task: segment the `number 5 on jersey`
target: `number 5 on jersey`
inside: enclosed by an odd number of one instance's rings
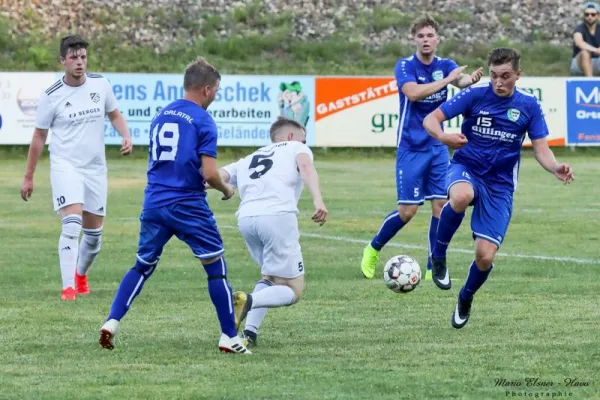
[[[158,124],[154,126],[152,133],[152,144],[151,149],[153,161],[174,161],[177,153],[179,137],[179,125],[176,123],[164,123],[159,129]]]
[[[253,172],[249,175],[251,179],[257,179],[268,172],[272,168],[273,164],[273,160],[269,159],[274,155],[274,152],[270,152],[272,153],[262,155],[258,154],[253,157],[249,166],[249,170]],[[257,168],[262,167],[260,170]]]

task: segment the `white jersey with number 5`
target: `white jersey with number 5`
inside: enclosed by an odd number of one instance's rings
[[[102,75],[88,73],[82,86],[73,87],[68,85],[61,79],[47,89],[41,96],[37,107],[36,128],[41,129],[50,129],[52,136],[49,148],[50,152],[51,168],[56,171],[66,171],[74,169],[84,173],[99,173],[106,172],[104,130],[105,132],[105,114],[118,108],[118,104],[109,82]]]
[[[298,213],[297,205],[303,189],[303,182],[297,167],[296,157],[302,153],[308,154],[312,160],[314,155],[308,146],[300,142],[292,141],[274,143],[259,149],[237,162],[228,165],[223,168],[230,174],[230,183],[238,188],[240,194],[241,202],[236,214],[237,218],[265,215],[275,215],[287,213]]]

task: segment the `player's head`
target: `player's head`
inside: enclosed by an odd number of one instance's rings
[[[588,2],[584,4],[584,21],[586,25],[591,26],[595,25],[598,19],[598,13],[600,10],[600,5],[594,2]]]
[[[294,120],[283,117],[279,117],[271,126],[270,131],[270,137],[272,142],[291,141],[296,141],[306,143],[306,132],[304,128],[301,124]]]
[[[439,40],[438,31],[439,27],[436,21],[428,15],[425,15],[416,20],[411,27],[411,33],[417,46],[417,53],[426,56],[432,55],[435,53]]]
[[[60,60],[64,68],[66,74],[77,80],[82,78],[86,72],[87,64],[87,49],[90,44],[79,35],[71,35],[62,38],[60,42]]]
[[[491,82],[492,82],[494,92],[498,95],[504,97],[508,97],[513,94],[515,85],[521,74],[520,63],[520,54],[516,50],[509,48],[496,48],[488,53],[488,64]]]
[[[214,66],[210,65],[204,58],[200,57],[187,66],[184,75],[184,89],[188,99],[195,102],[205,109],[213,102],[219,89],[221,76]]]

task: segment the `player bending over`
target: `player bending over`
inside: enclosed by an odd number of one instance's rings
[[[410,56],[399,60],[395,67],[395,75],[399,91],[400,103],[396,163],[397,209],[387,215],[375,237],[364,249],[361,265],[361,271],[366,278],[373,279],[381,250],[414,216],[425,200],[430,200],[432,208],[429,230],[429,253],[435,240],[439,215],[442,207],[447,200],[445,192],[445,179],[449,158],[448,150],[443,144],[428,135],[422,125],[424,117],[447,100],[447,87],[450,83],[461,89],[479,81],[483,72],[481,68],[470,75],[464,74],[465,66],[459,67],[453,60],[441,58],[435,55],[439,39],[437,22],[426,16],[415,21],[411,30],[416,46],[416,52]],[[428,254],[426,281],[431,279],[431,262]]]
[[[256,284],[252,294],[237,291],[234,295],[237,328],[247,316],[243,336],[246,344],[256,346],[258,330],[269,308],[288,306],[298,302],[304,290],[304,266],[300,243],[297,217],[298,211],[297,204],[305,184],[312,196],[315,210],[311,220],[322,225],[326,222],[328,213],[322,198],[317,172],[313,164],[313,153],[306,144],[306,131],[298,122],[280,117],[270,128],[272,144],[261,148],[244,158],[221,169],[222,178],[239,189],[241,201],[237,212],[238,224],[251,256],[261,268],[262,278]]]
[[[573,173],[568,164],[558,164],[547,142],[548,128],[539,103],[532,94],[515,87],[516,82],[520,76],[520,53],[510,48],[496,48],[488,54],[488,64],[491,82],[478,84],[462,91],[426,117],[423,125],[430,135],[456,150],[449,166],[447,191],[450,200],[443,208],[432,253],[433,277],[440,276],[448,276],[448,287],[451,283],[446,264],[446,254],[449,243],[460,225],[468,206],[473,205],[471,226],[475,243],[475,258],[471,265],[467,279],[459,294],[457,304],[452,316],[451,323],[454,328],[461,328],[468,322],[474,295],[486,280],[493,267],[494,257],[504,239],[512,214],[513,194],[517,184],[521,148],[527,131],[532,143],[535,157],[539,164],[566,184],[573,180]],[[442,122],[462,114],[464,118],[461,134],[445,134],[441,128]]]
[[[26,201],[30,198],[34,189],[33,178],[36,167],[44,148],[49,129],[53,130],[50,147],[50,177],[54,207],[62,222],[62,229],[58,244],[59,259],[63,284],[61,298],[67,301],[76,300],[76,296],[90,293],[87,276],[89,268],[100,251],[103,222],[107,205],[107,173],[104,135],[106,114],[114,128],[122,137],[121,154],[126,155],[132,151],[132,140],[125,120],[118,109],[118,104],[109,82],[99,74],[86,73],[88,42],[79,36],[67,36],[62,39],[60,45],[60,59],[65,71],[64,77],[52,85],[41,95],[37,108],[36,125],[28,154],[26,171],[21,187],[21,197]],[[82,241],[78,240],[83,227]]]
[[[237,334],[234,312],[232,291],[227,280],[227,266],[222,256],[224,252],[223,243],[211,210],[206,200],[205,181],[223,193],[225,201],[233,196],[234,188],[229,184],[223,182],[216,164],[218,127],[206,110],[213,101],[219,88],[221,77],[217,70],[200,57],[186,68],[184,76],[184,98],[170,103],[157,114],[151,124],[150,137],[148,180],[140,219],[141,223],[136,263],[125,275],[118,289],[106,322],[101,329],[99,344],[106,349],[114,348],[113,339],[118,330],[120,322],[156,267],[164,247],[173,235],[185,242],[203,265],[208,277],[208,290],[220,323],[222,333],[218,345],[220,350],[228,352],[250,354]]]

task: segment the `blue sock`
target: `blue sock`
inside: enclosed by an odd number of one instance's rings
[[[398,211],[396,210],[387,215],[382,224],[380,229],[371,242],[371,246],[376,250],[380,251],[396,234],[405,224],[400,217]]]
[[[429,248],[428,246],[429,252],[427,262],[427,270],[431,270],[432,267],[431,262],[431,258],[430,256],[433,250],[434,245],[436,241],[439,218],[432,215],[430,221],[428,235],[429,243],[428,241]]]
[[[120,321],[128,311],[133,301],[140,293],[146,280],[149,278],[156,268],[156,264],[152,266],[142,264],[138,261],[124,276],[120,284],[112,304],[109,316],[106,320],[115,319]]]
[[[235,317],[234,312],[232,290],[227,281],[227,269],[225,261],[221,256],[217,261],[204,265],[205,270],[208,276],[208,289],[211,299],[216,310],[221,327],[221,332],[230,337],[234,337],[238,334],[235,325]]]
[[[472,300],[474,295],[477,291],[484,283],[487,279],[493,267],[493,265],[486,271],[481,271],[476,264],[474,260],[470,267],[469,273],[466,281],[463,287],[460,292],[460,296],[462,301],[468,301]]]
[[[458,229],[465,215],[465,212],[459,213],[455,212],[450,205],[449,201],[442,209],[438,225],[436,241],[432,253],[432,257],[437,258],[442,258],[446,257],[447,248],[453,236]]]

